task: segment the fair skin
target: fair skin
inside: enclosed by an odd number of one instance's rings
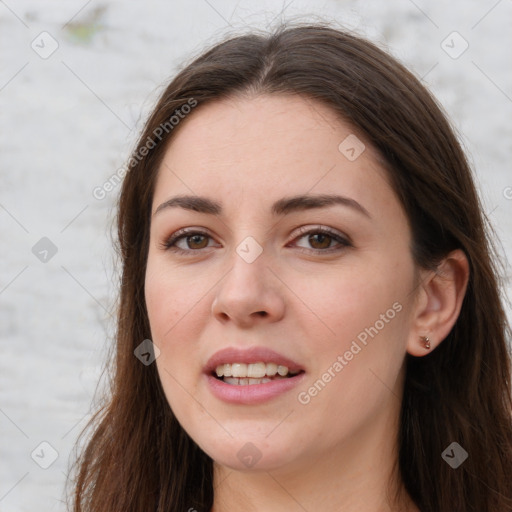
[[[177,419],[194,441],[214,460],[214,511],[308,511],[381,512],[394,510],[419,511],[406,495],[400,506],[389,504],[385,491],[397,489],[392,468],[397,456],[397,437],[406,353],[420,357],[435,349],[449,333],[459,313],[467,281],[468,265],[461,251],[453,251],[434,273],[416,267],[410,252],[411,235],[406,216],[373,149],[361,134],[357,135],[367,148],[352,162],[337,147],[354,129],[340,120],[327,106],[298,97],[262,95],[232,98],[200,106],[178,129],[162,161],[154,193],[145,292],[153,342],[161,352],[156,362],[166,397]],[[203,367],[214,353],[226,347],[249,348],[266,346],[299,363],[304,371],[299,385],[259,404],[228,403],[214,395],[206,383]],[[346,203],[288,211],[278,216],[270,210],[274,202],[291,196],[337,194],[357,202],[362,208]],[[206,197],[222,205],[221,213],[211,214],[174,206],[157,208],[178,194]],[[249,264],[235,249],[248,237],[252,237],[263,251]],[[178,253],[162,245],[180,228],[192,228],[204,235],[183,237],[175,245],[187,253]],[[238,454],[250,442],[260,459],[250,467]],[[431,350],[425,349],[419,338],[428,334]],[[331,368],[320,391],[313,386]],[[356,341],[360,348],[351,358],[347,353]],[[331,229],[335,236],[318,234],[318,228]],[[349,240],[349,245],[337,242],[336,235]],[[373,325],[365,344],[359,342]]]

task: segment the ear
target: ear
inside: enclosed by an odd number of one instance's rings
[[[429,353],[434,349],[447,337],[454,325],[459,315],[467,287],[469,276],[469,263],[463,251],[459,249],[450,253],[444,258],[435,271],[420,271],[420,283],[413,312],[411,328],[406,351],[413,356],[423,356]],[[431,349],[426,349],[421,341],[422,336],[429,337]]]

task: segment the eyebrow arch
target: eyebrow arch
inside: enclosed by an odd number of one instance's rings
[[[299,195],[281,199],[272,204],[271,211],[273,215],[285,215],[297,211],[328,207],[337,204],[351,208],[369,218],[372,218],[368,211],[359,203],[353,199],[343,196],[331,194],[323,194],[319,195]],[[216,201],[205,197],[190,195],[174,196],[158,206],[153,215],[154,216],[163,210],[168,208],[179,207],[184,209],[212,215],[220,215],[222,212],[222,205]]]

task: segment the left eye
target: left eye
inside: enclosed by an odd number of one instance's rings
[[[317,228],[317,229],[306,231],[294,240],[299,240],[306,239],[306,243],[310,245],[311,247],[296,244],[308,250],[314,250],[322,252],[329,252],[333,250],[339,250],[352,245],[346,238],[335,232],[324,228]]]

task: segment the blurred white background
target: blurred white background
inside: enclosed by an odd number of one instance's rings
[[[72,447],[87,418],[114,327],[110,316],[115,300],[115,267],[110,235],[114,204],[119,187],[97,200],[92,193],[124,164],[153,102],[180,65],[227,34],[251,27],[266,28],[288,19],[313,20],[319,16],[355,30],[386,47],[424,81],[441,102],[458,131],[473,164],[486,211],[500,238],[502,258],[512,255],[512,58],[512,2],[508,0],[457,0],[452,2],[417,0],[340,0],[308,1],[180,0],[172,1],[46,0],[0,0],[0,224],[1,248],[0,287],[0,511],[64,511],[64,486]],[[506,265],[506,288],[510,291],[510,267]]]

